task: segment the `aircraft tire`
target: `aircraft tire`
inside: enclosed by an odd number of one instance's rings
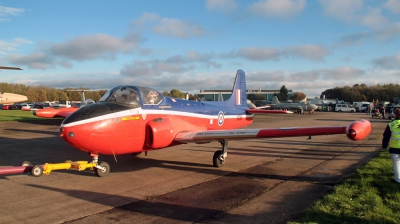
[[[31,175],[35,177],[40,177],[43,173],[43,169],[41,165],[35,165],[31,170]]]
[[[106,162],[99,162],[99,164],[98,165],[105,169],[104,171],[100,169],[96,168],[95,171],[95,172],[98,177],[102,177],[107,176],[110,171],[110,165]]]
[[[20,166],[29,166],[32,164],[28,161],[24,161],[20,163]]]
[[[222,150],[219,150],[215,152],[213,158],[213,163],[214,167],[218,167],[219,168],[223,166],[224,165],[224,161],[220,160],[220,156],[222,155]]]

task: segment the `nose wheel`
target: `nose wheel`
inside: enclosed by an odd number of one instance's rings
[[[99,162],[95,169],[95,172],[98,177],[103,177],[107,175],[110,171],[110,165],[106,162]]]

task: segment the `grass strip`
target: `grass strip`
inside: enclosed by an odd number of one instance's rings
[[[48,118],[43,118],[33,115],[32,111],[13,110],[0,110],[0,122],[14,122],[23,121],[42,120],[48,120]]]
[[[369,162],[357,170],[353,175],[334,187],[330,193],[324,196],[308,209],[301,219],[295,222],[290,223],[373,223],[400,223],[400,184],[393,181],[393,171],[391,157],[387,150],[381,152]]]

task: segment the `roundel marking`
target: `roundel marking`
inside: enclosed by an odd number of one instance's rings
[[[221,110],[218,114],[218,125],[221,126],[223,125],[224,121],[224,114]]]

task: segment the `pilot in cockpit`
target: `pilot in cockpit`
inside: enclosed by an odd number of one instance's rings
[[[139,102],[139,98],[137,92],[135,90],[131,90],[130,92],[129,99],[133,101],[134,103],[136,100],[137,104]]]

